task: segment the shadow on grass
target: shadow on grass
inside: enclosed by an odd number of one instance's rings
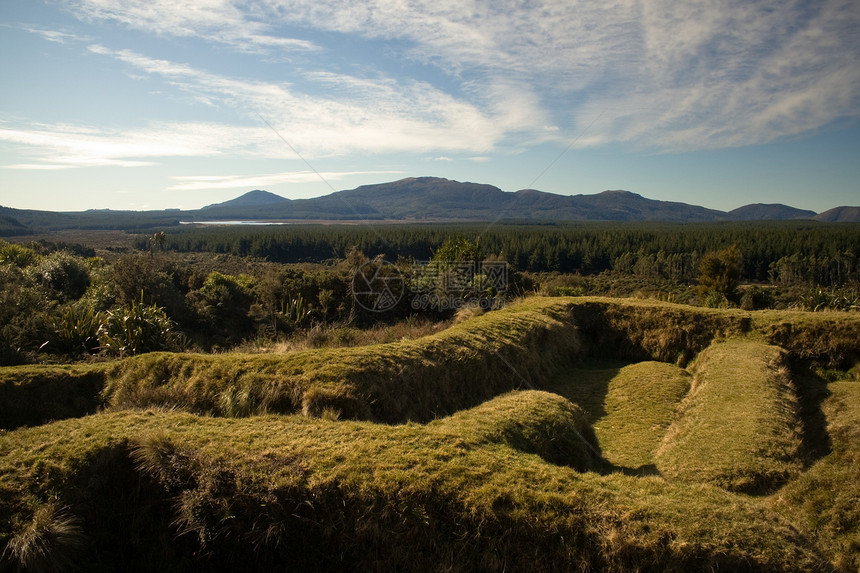
[[[620,370],[631,363],[625,361],[595,358],[586,360],[577,367],[565,370],[550,380],[545,389],[558,394],[577,404],[586,411],[590,424],[606,416],[605,405],[610,383],[618,374]]]
[[[814,371],[811,364],[804,362],[796,362],[791,365],[792,377],[797,392],[799,404],[799,415],[802,425],[801,437],[802,441],[802,455],[803,463],[807,468],[831,452],[832,444],[827,428],[827,419],[820,405],[832,394],[828,388],[828,382]]]

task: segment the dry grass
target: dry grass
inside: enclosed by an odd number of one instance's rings
[[[799,477],[773,496],[772,506],[795,522],[802,532],[816,540],[840,571],[860,571],[860,383],[854,379],[838,381],[828,384],[830,396],[824,404],[824,410],[828,423],[828,433],[832,442],[832,451]]]
[[[278,355],[205,355],[153,353],[121,361],[110,372],[104,395],[112,407],[177,407],[200,413],[231,416],[256,414],[304,412],[316,416],[325,411],[342,418],[363,419],[389,423],[410,420],[424,421],[469,407],[515,388],[541,387],[551,374],[579,352],[575,328],[566,319],[567,303],[539,298],[480,316],[436,334],[422,338],[372,346],[321,349]]]

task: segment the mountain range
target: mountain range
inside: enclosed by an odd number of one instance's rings
[[[263,190],[253,190],[234,199],[195,210],[131,211],[94,210],[82,212],[61,212],[13,209],[0,206],[0,235],[17,235],[71,228],[137,230],[178,225],[182,222],[233,220],[421,221],[633,221],[700,222],[809,219],[824,222],[860,222],[860,207],[837,207],[820,214],[780,204],[751,204],[726,212],[680,202],[652,200],[628,191],[612,190],[590,195],[565,196],[532,189],[506,192],[492,185],[457,181],[434,177],[419,177],[359,187],[309,199],[291,200]]]

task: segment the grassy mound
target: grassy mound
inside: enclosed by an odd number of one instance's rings
[[[828,432],[832,441],[832,451],[801,476],[789,484],[773,498],[773,506],[785,515],[790,516],[804,533],[816,539],[838,568],[845,571],[860,571],[860,381],[842,381],[828,384],[830,396],[823,406],[828,420]]]
[[[423,425],[384,426],[371,423],[273,416],[233,419],[201,417],[177,411],[130,411],[98,414],[0,435],[0,546],[6,545],[5,566],[46,554],[51,561],[72,560],[90,570],[178,570],[249,571],[289,567],[302,570],[423,571],[691,570],[804,571],[823,565],[814,548],[758,500],[709,487],[691,488],[657,479],[581,472],[546,460],[588,456],[575,434],[584,435],[580,410],[558,396],[531,391],[505,395],[477,408]],[[550,443],[556,436],[568,444],[560,448]]]
[[[651,301],[590,298],[533,298],[473,319],[442,332],[414,340],[352,348],[327,348],[282,354],[239,354],[205,355],[155,353],[122,360],[110,366],[0,368],[1,427],[9,428],[89,413],[102,404],[112,407],[170,407],[202,414],[234,417],[271,413],[293,413],[397,423],[409,420],[425,421],[470,407],[512,389],[546,387],[553,376],[585,357],[685,364],[714,340],[748,333],[782,345],[796,358],[846,369],[860,357],[860,318],[854,313],[802,313],[750,312],[701,309]],[[101,398],[91,391],[95,386],[102,388]]]
[[[280,354],[149,354],[108,364],[0,368],[0,426],[14,431],[0,431],[0,571],[80,564],[86,570],[236,571],[292,568],[311,571],[638,570],[855,570],[860,562],[860,515],[856,510],[860,432],[858,382],[837,381],[860,357],[860,315],[845,313],[749,312],[700,309],[656,302],[587,298],[532,298],[419,339],[363,347],[322,349]]]
[[[784,352],[778,348],[754,341],[734,340],[714,344],[699,356],[694,367],[695,375],[692,389],[682,403],[678,419],[670,428],[656,456],[656,466],[663,476],[690,481],[710,483],[732,490],[752,493],[770,491],[798,474],[801,469],[800,452],[801,443],[796,398],[785,362]]]
[[[641,473],[653,473],[656,452],[673,420],[676,409],[690,388],[691,377],[685,370],[673,365],[652,361],[633,364],[601,361],[565,371],[554,378],[549,388],[583,407],[586,411],[606,460],[618,467],[636,470]]]
[[[10,429],[26,425],[35,425],[58,419],[82,416],[96,411],[103,403],[101,392],[106,382],[106,368],[102,366],[77,365],[65,366],[21,366],[0,368],[0,429]]]
[[[557,367],[579,352],[575,327],[565,318],[568,304],[562,300],[532,300],[477,317],[442,332],[416,340],[354,348],[328,348],[281,355],[202,355],[155,353],[120,361],[110,373],[104,395],[112,407],[174,406],[197,413],[231,416],[271,413],[300,413],[393,423],[409,420],[426,421],[479,403],[515,388],[540,386]]]

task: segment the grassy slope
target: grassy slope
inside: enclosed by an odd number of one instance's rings
[[[81,416],[95,412],[102,403],[101,393],[106,381],[105,372],[107,366],[75,365],[58,366],[21,366],[0,368],[0,429],[10,429],[25,425],[41,424],[53,420]]]
[[[155,353],[121,361],[110,374],[105,393],[110,404],[115,407],[166,406],[219,415],[239,415],[300,412],[317,416],[327,411],[344,417],[390,423],[411,420],[424,421],[474,405],[514,388],[538,386],[567,358],[580,352],[574,325],[565,320],[568,304],[559,300],[531,300],[472,319],[438,334],[415,340],[353,348],[330,348],[279,355],[202,355]]]
[[[784,521],[756,500],[708,487],[691,488],[657,479],[581,472],[546,460],[594,463],[579,436],[584,431],[582,411],[558,395],[529,391],[502,396],[474,409],[423,425],[380,426],[372,423],[271,416],[240,419],[202,418],[179,412],[133,411],[100,414],[6,434],[0,437],[0,511],[3,535],[15,534],[13,545],[19,548],[21,538],[44,540],[46,553],[98,567],[148,567],[134,562],[141,550],[130,539],[161,540],[173,560],[159,563],[166,570],[183,563],[218,570],[249,570],[277,565],[310,570],[337,569],[423,571],[521,570],[738,569],[801,571],[822,565],[814,549]],[[185,533],[177,540],[141,528],[153,515],[119,518],[140,510],[142,493],[151,505],[160,497],[167,514],[160,518],[164,528]],[[126,488],[112,488],[100,475],[128,464],[135,460]],[[122,549],[107,560],[98,552],[109,542]],[[64,537],[48,535],[52,518],[56,529],[75,525]],[[49,515],[34,528],[31,516],[41,507]]]
[[[838,567],[845,571],[860,571],[860,381],[856,380],[834,382],[828,385],[830,396],[823,406],[828,422],[828,432],[832,442],[832,451],[813,466],[804,474],[773,496],[773,506],[797,523],[801,531],[817,540]]]
[[[555,377],[548,389],[557,392],[583,407],[588,414],[605,458],[615,466],[637,470],[641,473],[653,472],[654,456],[673,420],[676,408],[689,390],[691,377],[685,370],[673,365],[652,361],[633,364],[603,361],[568,370]]]
[[[860,318],[847,313],[756,313],[702,309],[649,301],[590,298],[533,298],[470,320],[440,333],[415,340],[355,348],[331,348],[278,355],[202,355],[155,353],[126,359],[105,370],[105,365],[77,366],[77,379],[89,374],[106,385],[101,399],[88,395],[87,406],[64,413],[47,408],[46,391],[30,387],[33,380],[57,396],[68,390],[69,376],[54,367],[31,366],[18,369],[0,369],[0,390],[6,404],[35,404],[35,408],[7,412],[0,427],[10,428],[92,411],[92,404],[103,402],[112,407],[162,406],[224,416],[303,412],[308,415],[334,414],[346,418],[395,423],[411,420],[424,421],[466,408],[514,388],[544,387],[552,376],[583,356],[686,363],[715,339],[749,333],[786,347],[796,356],[844,367],[860,360]]]
[[[798,474],[801,469],[800,452],[801,443],[796,399],[782,351],[778,348],[758,342],[738,339],[714,344],[699,356],[694,366],[695,376],[692,389],[681,405],[678,419],[670,428],[656,456],[657,467],[662,475],[673,478],[713,484],[735,491],[758,492],[770,490]]]

